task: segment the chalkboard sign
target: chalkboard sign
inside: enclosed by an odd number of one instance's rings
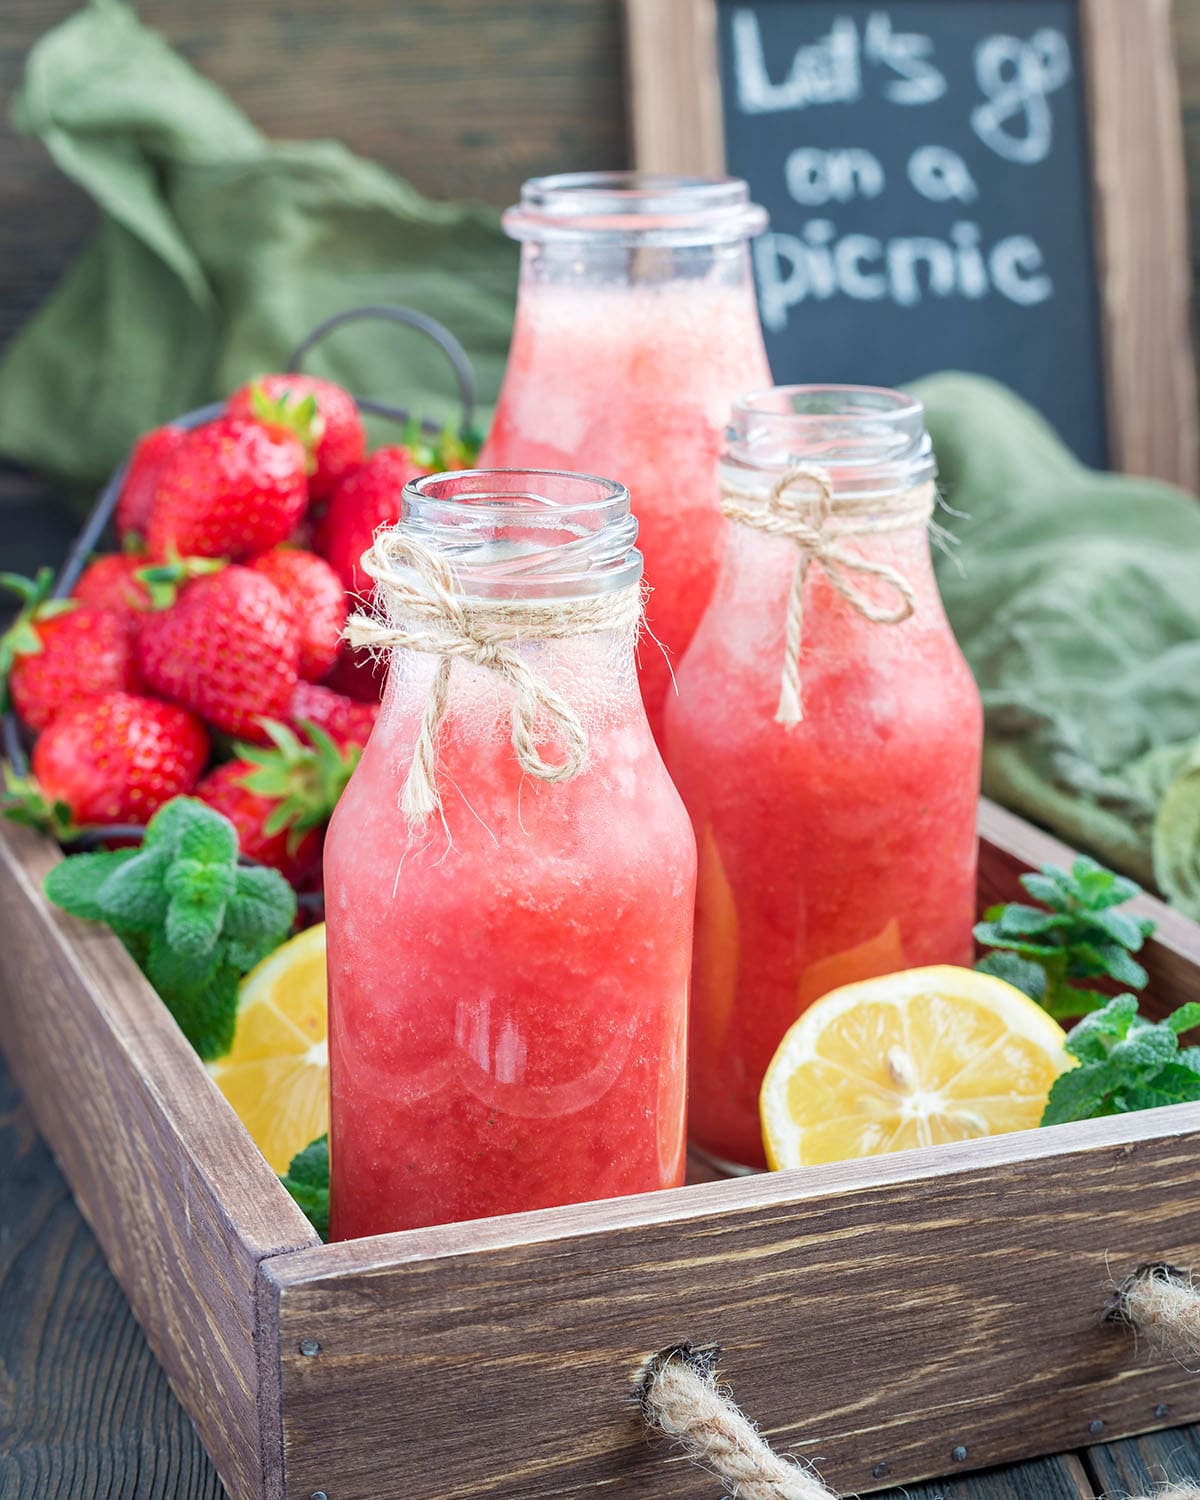
[[[1082,460],[1196,485],[1196,370],[1191,356],[1185,194],[1167,9],[1159,0],[627,0],[635,151],[639,168],[743,176],[771,215],[770,229],[754,245],[755,274],[768,351],[776,381],[898,384],[941,369],[971,370],[1000,379],[1040,409]]]

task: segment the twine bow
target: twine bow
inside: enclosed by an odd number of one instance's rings
[[[817,562],[836,591],[863,617],[875,623],[897,624],[911,617],[916,607],[916,589],[896,567],[855,555],[844,548],[845,537],[880,534],[905,529],[929,518],[933,511],[934,487],[930,483],[888,499],[843,500],[835,503],[832,478],[826,468],[800,463],[788,469],[765,494],[724,483],[721,494],[722,511],[728,519],[772,536],[788,538],[799,549],[788,600],[780,698],[775,720],[788,728],[804,719],[799,661],[803,635],[804,591],[809,569]],[[896,600],[891,605],[875,603],[861,588],[862,578],[877,578],[886,584]]]
[[[578,600],[540,602],[517,599],[474,599],[463,597],[448,561],[424,543],[396,528],[378,532],[361,565],[376,584],[372,612],[357,611],[348,619],[344,634],[350,644],[384,654],[404,648],[440,657],[425,705],[412,760],[399,803],[410,823],[417,825],[442,807],[436,777],[438,732],[447,709],[451,666],[455,659],[468,661],[491,672],[512,689],[512,744],[521,768],[540,780],[555,783],[570,780],[583,769],[588,749],[588,737],[577,713],[559,692],[531,669],[515,646],[521,639],[556,639],[637,625],[642,608],[638,587]],[[539,715],[553,723],[563,743],[562,758],[556,762],[542,757],[535,737]]]

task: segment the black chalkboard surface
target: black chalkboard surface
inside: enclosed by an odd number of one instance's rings
[[[1104,468],[1108,455],[1090,165],[1077,0],[720,0],[717,8],[726,165],[771,212],[770,231],[755,243],[755,273],[775,381],[898,384],[937,370],[958,369],[988,374],[1006,383],[1041,410],[1082,460]]]

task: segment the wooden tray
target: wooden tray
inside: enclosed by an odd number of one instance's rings
[[[0,834],[0,1043],[127,1296],[234,1500],[437,1500],[575,1495],[594,1488],[616,1497],[716,1496],[719,1487],[663,1446],[647,1442],[629,1394],[645,1357],[681,1339],[720,1342],[736,1396],[778,1446],[812,1459],[836,1488],[859,1492],[1200,1419],[1200,1378],[1151,1356],[1104,1316],[1113,1283],[1147,1261],[1200,1265],[1199,1104],[830,1166],[691,1186],[674,1191],[321,1246],[124,950],[107,932],[50,909],[39,888],[58,851],[41,838],[7,825]],[[1017,875],[1043,861],[1070,862],[1069,850],[988,804],[981,811],[980,904],[1018,896]],[[1151,1011],[1200,996],[1200,928],[1146,898],[1138,905],[1160,924],[1147,956]]]

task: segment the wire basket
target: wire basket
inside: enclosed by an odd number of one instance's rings
[[[286,373],[299,373],[308,354],[331,333],[346,324],[367,321],[384,321],[412,328],[434,343],[445,355],[453,371],[462,410],[458,431],[465,440],[473,434],[478,389],[469,357],[457,338],[445,326],[420,311],[402,306],[368,305],[341,311],[317,324],[294,350],[286,365]],[[109,529],[128,470],[128,456],[107,481],[72,544],[55,580],[49,597],[60,600],[69,596],[88,562]],[[28,775],[29,767],[25,730],[11,710],[0,721],[0,748],[16,775]],[[83,851],[111,839],[138,841],[144,830],[141,825],[108,825],[84,831],[63,844],[69,851]],[[354,396],[361,411],[409,426],[414,418],[408,410],[374,398]],[[192,410],[173,419],[174,425],[188,430],[220,416],[224,409],[223,401]],[[422,431],[434,437],[444,431],[444,425],[422,417],[418,422]]]

